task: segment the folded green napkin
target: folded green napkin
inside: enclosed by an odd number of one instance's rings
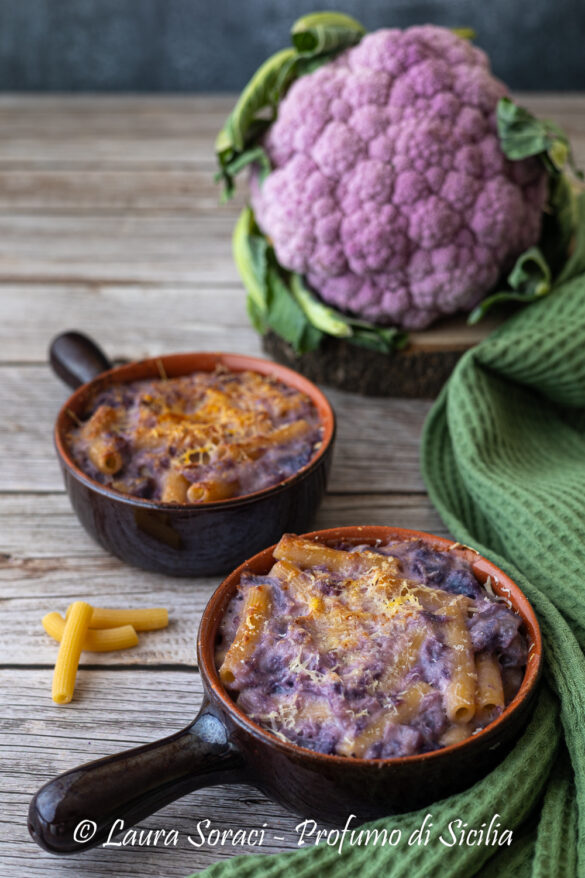
[[[442,830],[457,818],[477,829],[497,814],[501,826],[513,831],[511,846],[443,845],[435,834],[427,845],[345,846],[342,852],[322,844],[274,856],[239,856],[212,866],[203,873],[211,878],[270,878],[286,874],[327,878],[398,876],[527,876],[534,878],[570,878],[585,874],[585,496],[585,211],[581,212],[581,238],[553,293],[517,314],[481,344],[464,355],[429,416],[423,435],[422,468],[432,501],[456,539],[475,548],[507,572],[521,587],[538,613],[545,644],[545,676],[533,718],[513,750],[493,772],[466,791],[416,812],[375,821],[368,827],[399,829],[406,840],[430,812],[434,826]]]

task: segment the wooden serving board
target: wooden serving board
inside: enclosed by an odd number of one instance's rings
[[[410,333],[408,347],[390,354],[384,354],[359,347],[345,340],[326,337],[317,351],[297,355],[291,346],[279,336],[270,331],[263,337],[263,349],[277,361],[297,370],[314,382],[369,396],[382,396],[406,398],[435,398],[463,353],[480,342],[503,322],[505,315],[488,316],[475,326],[467,325],[465,314],[443,320],[424,331]]]

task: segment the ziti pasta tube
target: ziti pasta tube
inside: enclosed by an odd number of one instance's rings
[[[65,624],[53,677],[52,692],[53,701],[58,704],[66,704],[72,700],[79,661],[87,631],[93,610],[90,605],[82,601],[71,604],[70,612]]]
[[[389,723],[402,724],[408,723],[412,716],[418,711],[423,700],[429,693],[433,691],[430,685],[420,681],[415,683],[404,692],[401,702],[398,706],[392,707],[375,719],[358,735],[352,741],[344,742],[337,748],[341,755],[352,756],[362,758],[372,744],[381,738],[386,727]]]
[[[188,480],[180,473],[173,470],[169,470],[164,480],[162,491],[161,499],[163,503],[185,503],[187,498],[187,490],[189,486]]]
[[[339,574],[349,576],[370,569],[379,569],[390,574],[396,573],[398,566],[394,558],[367,551],[342,551],[328,547],[314,541],[287,534],[281,538],[272,555],[276,560],[287,561],[303,569],[318,565],[325,565],[332,571]]]
[[[88,629],[85,636],[82,647],[83,651],[100,652],[112,651],[134,647],[138,644],[138,636],[135,629],[130,625],[124,625],[119,627],[103,629]],[[46,633],[61,643],[66,623],[65,619],[57,612],[51,612],[43,618],[42,623]]]
[[[469,723],[475,714],[476,706],[477,676],[470,636],[465,621],[465,611],[463,602],[459,600],[444,608],[442,613],[448,620],[445,625],[445,645],[451,649],[451,677],[445,689],[443,697],[447,716],[452,722],[465,724]]]
[[[89,625],[91,629],[101,629],[114,628],[130,624],[136,631],[145,631],[162,629],[168,626],[168,612],[166,608],[149,608],[123,609],[94,607]],[[70,615],[71,607],[66,611],[66,619]]]
[[[505,704],[502,678],[499,663],[495,656],[485,652],[479,652],[475,658],[478,682],[477,701],[477,709],[479,714],[489,717],[494,711],[501,711]]]
[[[205,481],[193,483],[187,490],[187,499],[188,503],[209,502],[230,498],[236,493],[239,487],[238,482],[232,479],[228,480],[223,480],[216,478]]]
[[[258,585],[251,588],[246,595],[242,612],[241,620],[237,630],[236,636],[227,653],[220,669],[220,677],[223,683],[229,685],[234,679],[233,671],[236,665],[250,656],[261,634],[262,628],[270,611],[270,599],[267,587],[262,585]]]
[[[117,449],[114,439],[97,438],[93,440],[92,439],[88,449],[88,454],[89,458],[95,467],[102,473],[106,475],[113,475],[120,471],[123,465],[123,459],[121,454]]]

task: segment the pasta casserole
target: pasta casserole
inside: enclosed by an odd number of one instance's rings
[[[277,737],[322,753],[365,758],[401,757],[431,751],[466,739],[498,717],[520,688],[527,659],[527,643],[520,616],[475,577],[470,564],[456,551],[438,550],[417,539],[371,546],[327,545],[285,534],[274,550],[275,564],[266,576],[244,574],[220,624],[215,658],[223,684],[244,713]]]
[[[235,372],[219,366],[214,372],[201,371],[181,377],[139,381],[111,386],[96,394],[87,412],[87,417],[69,432],[68,441],[73,459],[83,472],[109,487],[127,494],[164,503],[197,504],[246,495],[282,482],[308,464],[321,444],[322,429],[316,407],[307,396],[274,377],[250,371]]]

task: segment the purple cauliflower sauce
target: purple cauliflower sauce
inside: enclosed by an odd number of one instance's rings
[[[495,112],[499,99],[507,94],[506,86],[492,75],[486,54],[446,28],[427,25],[404,30],[384,29],[365,36],[359,44],[291,85],[263,142],[273,169],[261,185],[257,176],[252,178],[252,204],[257,222],[273,244],[280,265],[303,275],[323,300],[347,312],[380,324],[387,323],[420,330],[442,315],[473,308],[523,251],[538,241],[547,192],[546,171],[537,157],[510,162],[501,150]]]
[[[322,753],[367,758],[397,757],[428,752],[463,740],[495,719],[518,691],[527,659],[527,643],[520,616],[477,580],[469,563],[455,550],[438,550],[419,540],[371,546],[327,546],[287,534],[274,550],[275,564],[265,577],[243,573],[238,589],[227,608],[218,633],[216,660],[222,681],[240,709],[279,738]]]
[[[249,371],[233,372],[223,367],[211,372],[199,372],[176,378],[138,381],[109,387],[96,395],[87,413],[88,419],[69,432],[69,446],[73,459],[84,472],[109,487],[134,496],[170,503],[200,503],[240,496],[264,489],[281,482],[301,469],[311,460],[321,443],[322,428],[316,407],[306,395],[272,377]]]

